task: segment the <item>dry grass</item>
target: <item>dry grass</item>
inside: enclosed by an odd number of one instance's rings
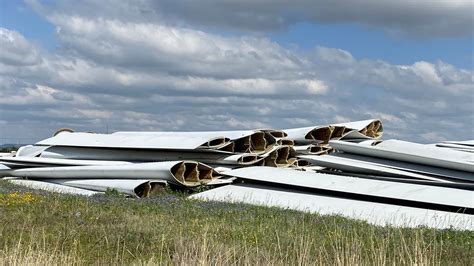
[[[416,265],[434,265],[439,264],[472,265],[472,232],[448,230],[437,230],[425,228],[409,229],[376,227],[359,221],[354,221],[335,216],[326,217],[281,209],[257,207],[247,205],[194,202],[170,195],[148,200],[128,200],[117,198],[97,198],[67,197],[49,194],[35,195],[35,200],[27,202],[20,201],[15,204],[0,204],[0,264],[15,265],[39,264],[44,265],[83,264],[138,264],[143,265],[166,264],[191,265],[227,265],[231,264],[246,265],[270,264],[283,265],[314,265],[318,264],[347,265]],[[0,193],[9,193],[14,188],[0,182]]]

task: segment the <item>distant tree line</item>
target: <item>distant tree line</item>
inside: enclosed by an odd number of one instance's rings
[[[2,147],[4,148],[0,148],[0,152],[1,152],[5,153],[14,151],[18,150],[18,147]]]

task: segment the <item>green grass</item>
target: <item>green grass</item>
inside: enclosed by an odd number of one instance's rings
[[[58,195],[41,192],[32,194],[23,188],[19,193],[11,193],[21,189],[0,180],[0,264],[182,264],[187,265],[206,264],[276,264],[280,265],[309,264],[335,264],[342,265],[363,264],[412,264],[472,265],[473,233],[468,231],[438,230],[425,228],[405,229],[373,226],[361,221],[355,221],[336,216],[323,216],[273,208],[257,207],[248,205],[190,201],[180,194],[166,194],[152,199],[136,200],[105,196],[88,198]]]

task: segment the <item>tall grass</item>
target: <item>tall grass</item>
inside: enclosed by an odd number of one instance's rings
[[[49,265],[58,264],[137,264],[222,265],[235,264],[256,265],[260,264],[299,265],[331,264],[336,265],[372,264],[381,265],[433,265],[440,264],[472,265],[473,232],[422,228],[409,229],[372,226],[360,221],[355,221],[336,216],[327,217],[293,211],[236,204],[201,203],[167,195],[150,200],[132,200],[99,197],[89,198],[60,196],[52,194],[41,194],[33,201],[27,203],[19,201],[15,204],[0,204],[0,264],[16,265],[35,264]]]

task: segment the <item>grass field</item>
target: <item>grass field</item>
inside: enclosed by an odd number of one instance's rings
[[[167,264],[197,265],[220,264],[274,264],[281,265],[308,264],[365,265],[370,264],[473,265],[473,233],[465,231],[439,230],[425,228],[407,229],[375,227],[362,222],[350,220],[335,216],[326,217],[287,210],[238,204],[208,203],[192,201],[176,193],[166,194],[152,199],[138,200],[109,196],[86,198],[34,192],[0,181],[0,264]]]

